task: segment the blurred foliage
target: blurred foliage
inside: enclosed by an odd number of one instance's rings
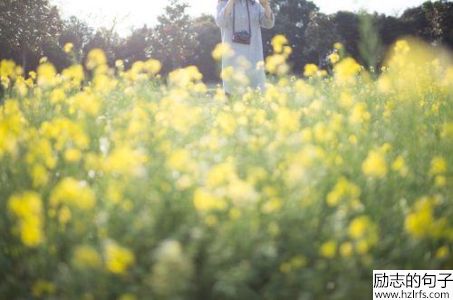
[[[336,43],[329,53],[329,69],[323,70],[313,63],[304,67],[304,78],[290,75],[287,58],[291,51],[287,37],[279,35],[272,39],[273,54],[266,59],[266,70],[274,75],[263,93],[250,90],[227,99],[221,89],[208,90],[198,69],[192,66],[171,71],[165,82],[160,75],[162,64],[154,59],[134,62],[129,69],[119,60],[112,68],[104,50],[91,49],[84,65],[74,64],[60,71],[43,59],[35,72],[26,73],[10,59],[0,61],[0,80],[7,97],[0,108],[0,299],[368,299],[372,292],[372,269],[453,269],[453,217],[453,64],[450,53],[413,39],[398,40],[391,48],[379,73],[372,73],[347,54],[344,45]],[[243,70],[234,70],[227,76],[243,85]],[[218,45],[212,55],[217,59],[230,50],[226,45]],[[79,48],[67,43],[63,48],[68,58]]]
[[[367,67],[371,69],[376,70],[378,63],[382,61],[383,56],[383,52],[381,48],[381,42],[375,21],[369,14],[363,13],[359,19],[361,23],[360,30],[360,38],[359,49],[360,55]]]
[[[155,26],[133,29],[129,35],[120,38],[115,32],[115,21],[110,28],[99,28],[95,30],[74,16],[66,20],[61,19],[57,8],[50,5],[48,0],[33,0],[19,1],[5,0],[0,3],[0,58],[13,59],[27,71],[35,69],[41,57],[46,56],[60,70],[68,66],[74,61],[83,62],[90,50],[96,48],[105,49],[110,67],[118,60],[122,60],[128,68],[136,61],[151,58],[159,59],[163,65],[163,75],[177,68],[190,65],[196,65],[204,76],[205,81],[218,81],[219,75],[218,67],[212,59],[210,53],[219,40],[221,34],[212,17],[204,16],[193,18],[186,14],[188,3],[177,0],[171,0]],[[286,34],[294,53],[289,57],[289,64],[295,74],[302,74],[305,64],[313,63],[321,67],[328,67],[328,56],[333,42],[340,42],[345,46],[344,50],[358,61],[368,66],[379,67],[389,46],[399,38],[408,35],[415,35],[428,42],[453,48],[453,3],[448,1],[427,2],[420,6],[407,9],[400,17],[386,16],[381,14],[355,13],[341,11],[330,15],[322,14],[313,2],[304,0],[273,0],[272,4],[276,14],[276,24],[272,30],[263,30],[264,50],[266,55],[273,53],[270,38],[277,34]],[[74,56],[70,59],[65,58],[62,48],[68,42],[74,45]]]
[[[26,0],[22,1],[8,0],[0,1],[0,58],[10,58],[14,59],[21,64],[24,69],[30,65],[36,68],[37,60],[36,56],[32,58],[33,54],[42,52],[44,44],[52,42],[55,43],[62,27],[62,22],[56,7],[50,5],[47,0]]]
[[[186,10],[189,6],[187,3],[176,0],[171,0],[165,9],[165,13],[158,17],[158,25],[153,29],[151,37],[151,46],[149,50],[150,55],[163,63],[163,73],[167,74],[172,70],[186,66],[190,58],[192,58],[201,46],[197,44],[197,40],[194,33],[191,29],[191,19]]]

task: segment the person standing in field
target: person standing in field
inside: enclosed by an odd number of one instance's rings
[[[226,51],[222,56],[223,86],[225,93],[229,96],[245,90],[248,87],[264,91],[266,79],[264,69],[263,47],[261,31],[261,27],[268,29],[272,28],[275,23],[275,19],[274,14],[270,6],[269,0],[244,0],[218,0],[217,9],[217,14],[215,20],[217,25],[221,30],[222,43],[228,46],[232,51]],[[244,77],[237,77],[240,73]]]

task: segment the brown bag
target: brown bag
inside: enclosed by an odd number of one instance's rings
[[[248,18],[248,25],[249,29],[248,32],[244,30],[239,32],[236,32],[235,27],[235,7],[236,3],[234,3],[233,12],[233,35],[232,42],[237,43],[249,45],[251,40],[251,24],[250,17],[249,4],[249,0],[244,0],[246,1]]]

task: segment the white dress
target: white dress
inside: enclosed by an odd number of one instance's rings
[[[227,55],[222,56],[222,71],[229,67],[233,67],[234,71],[234,78],[223,78],[223,85],[225,92],[232,94],[244,91],[249,86],[254,89],[265,90],[265,77],[263,57],[263,47],[261,31],[261,27],[269,29],[273,27],[275,23],[275,18],[273,12],[268,18],[265,14],[265,9],[261,4],[254,0],[236,0],[234,7],[235,11],[235,28],[236,32],[244,30],[248,31],[248,19],[246,1],[248,1],[250,14],[251,36],[250,44],[246,45],[232,42],[233,32],[233,9],[229,15],[226,15],[225,10],[227,0],[221,0],[217,6],[216,25],[221,28],[222,42],[229,45],[234,52],[233,56]],[[241,71],[248,80],[241,80],[241,76],[237,76]]]

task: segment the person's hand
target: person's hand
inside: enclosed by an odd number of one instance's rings
[[[269,0],[260,0],[261,5],[264,7],[265,11],[265,13],[266,17],[270,18],[272,14],[272,11],[270,5]]]
[[[269,6],[269,0],[260,0],[261,5],[266,8],[267,7]]]
[[[236,0],[228,0],[228,4],[232,6],[233,5],[235,4]]]
[[[225,11],[226,16],[227,15],[231,15],[233,8],[234,5],[236,0],[228,0]]]

